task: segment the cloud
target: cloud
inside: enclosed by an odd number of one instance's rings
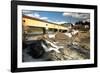
[[[33,14],[23,14],[27,16],[33,17]]]
[[[56,21],[48,20],[48,21],[53,23],[60,24],[68,23],[69,22],[63,21]]]
[[[73,13],[69,13],[65,12],[67,13],[63,13],[63,16],[71,16],[72,14]]]
[[[22,13],[25,14],[31,14],[33,12],[29,10],[22,10]]]
[[[89,22],[90,22],[90,19],[85,20]]]
[[[55,22],[53,23],[61,24],[68,23],[64,21],[58,21],[60,22]]]
[[[48,20],[48,17],[42,17],[39,19]]]
[[[85,19],[87,20],[83,20],[83,22],[87,22],[85,21],[90,22],[90,19]]]
[[[33,13],[33,17],[40,18],[40,17],[39,13]]]
[[[66,12],[61,15],[66,16],[72,16],[74,18],[85,19],[89,19],[90,18],[90,14],[88,13],[79,13],[69,12],[71,13]]]
[[[33,17],[44,20],[48,20],[48,17],[43,17],[39,15],[41,14],[31,11],[25,10],[24,9],[23,14],[27,16]]]
[[[24,15],[37,18],[40,18],[40,15],[37,13],[33,13],[27,14],[28,13],[24,14]]]

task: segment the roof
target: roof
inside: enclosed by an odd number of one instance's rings
[[[47,22],[47,23],[59,25],[59,24],[51,22],[44,20],[37,18],[24,15],[22,17],[28,18],[34,20],[38,20],[43,22]]]

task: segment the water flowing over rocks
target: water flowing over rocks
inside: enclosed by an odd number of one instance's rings
[[[43,35],[38,37],[38,39],[34,41],[35,40],[31,41],[27,41],[26,45],[27,44],[28,46],[22,51],[24,52],[23,55],[23,62],[36,61],[55,61],[62,60],[60,61],[67,60],[78,60],[89,59],[90,57],[90,35],[89,31],[83,32],[79,31],[77,35],[72,35],[74,36],[70,37],[67,35],[63,33],[59,32],[56,33],[51,35],[53,37],[49,37],[49,35],[47,34]]]

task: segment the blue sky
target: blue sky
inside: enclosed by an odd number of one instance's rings
[[[28,10],[24,10],[21,12],[25,15],[38,18],[44,20],[55,23],[59,24],[68,23],[74,23],[81,20],[87,20],[88,19],[89,20],[90,19],[90,15],[87,13],[79,13],[65,12],[60,12],[46,11],[38,11]]]

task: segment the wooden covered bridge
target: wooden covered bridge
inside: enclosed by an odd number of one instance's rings
[[[43,31],[45,34],[46,30],[51,29],[55,31],[67,31],[68,29],[68,28],[55,23],[50,22],[40,19],[33,17],[23,15],[22,18],[22,23],[24,27],[34,27],[43,28]]]

